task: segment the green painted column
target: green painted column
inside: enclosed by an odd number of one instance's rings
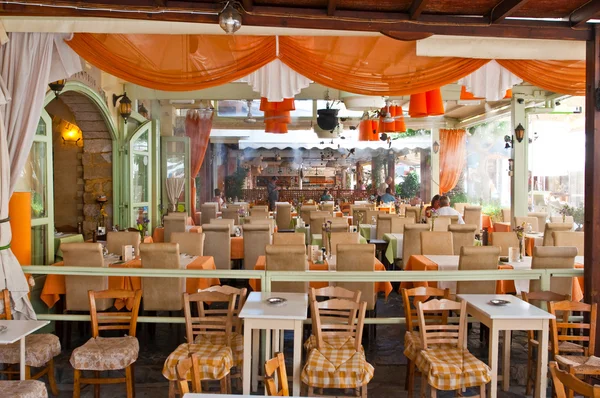
[[[511,106],[511,130],[513,138],[513,147],[511,153],[511,157],[513,160],[513,168],[511,182],[511,223],[514,223],[514,216],[527,216],[528,210],[528,181],[529,177],[528,162],[528,127],[527,118],[525,110],[525,100],[523,95],[515,92],[512,99]],[[514,130],[520,123],[525,129],[524,139],[519,143],[514,135]]]

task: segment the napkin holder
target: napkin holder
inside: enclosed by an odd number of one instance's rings
[[[133,260],[133,246],[131,245],[125,245],[123,246],[122,247],[122,254],[121,252],[122,259],[124,262]]]

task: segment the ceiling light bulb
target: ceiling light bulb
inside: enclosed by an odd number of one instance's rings
[[[239,30],[242,25],[242,19],[241,15],[232,5],[228,3],[223,11],[219,15],[219,24],[222,29],[228,34],[232,34]]]

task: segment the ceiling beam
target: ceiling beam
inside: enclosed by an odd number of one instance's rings
[[[335,12],[336,8],[336,0],[328,0],[327,15],[329,16],[333,16]]]
[[[410,19],[413,20],[417,20],[420,16],[426,5],[429,0],[413,0],[409,10]]]
[[[595,0],[591,0],[581,7],[572,12],[569,16],[569,20],[573,28],[574,27],[581,27],[585,25],[587,21],[597,16],[600,16],[600,1]]]
[[[530,0],[503,0],[495,6],[489,13],[490,22],[494,24],[502,21],[527,3]]]
[[[253,10],[253,0],[242,0],[242,5],[244,10],[250,12]]]
[[[572,29],[570,22],[554,21],[537,21],[508,19],[492,25],[483,16],[469,17],[461,17],[427,14],[421,14],[418,21],[410,20],[409,13],[394,13],[367,11],[355,11],[337,10],[334,17],[326,16],[326,9],[312,9],[254,6],[252,12],[243,13],[243,24],[248,26],[355,31],[386,32],[413,32],[423,34],[474,36],[493,36],[498,37],[567,40],[588,40],[591,36],[591,28]],[[111,4],[111,8],[125,9],[131,12],[115,12],[108,9],[90,9],[100,3],[86,3],[86,8],[56,8],[19,4],[4,4],[4,9],[0,11],[0,15],[21,16],[101,17],[173,21],[201,23],[218,23],[219,3],[167,1],[167,5],[173,12],[166,9],[157,10],[154,0],[137,0],[139,7],[130,6],[120,7]],[[58,4],[45,0],[37,0],[35,4]],[[134,0],[128,0],[126,4],[132,4]],[[112,0],[102,0],[105,4]],[[67,3],[73,5],[79,4],[73,2]]]

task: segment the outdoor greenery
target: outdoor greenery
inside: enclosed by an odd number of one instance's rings
[[[410,171],[404,178],[402,182],[396,186],[396,191],[397,195],[403,198],[412,198],[416,196],[420,189],[420,183],[419,178],[416,172]]]
[[[493,223],[494,222],[502,221],[502,210],[500,205],[496,203],[492,203],[494,204],[487,204],[482,207],[482,214],[484,214],[489,215]]]
[[[241,199],[243,195],[243,190],[245,178],[247,177],[248,172],[245,168],[239,167],[232,175],[225,177],[225,194],[227,198],[237,198]]]
[[[579,230],[583,230],[584,218],[584,209],[583,205],[578,206],[580,207],[572,208],[572,214],[574,222],[576,225],[576,229]]]

